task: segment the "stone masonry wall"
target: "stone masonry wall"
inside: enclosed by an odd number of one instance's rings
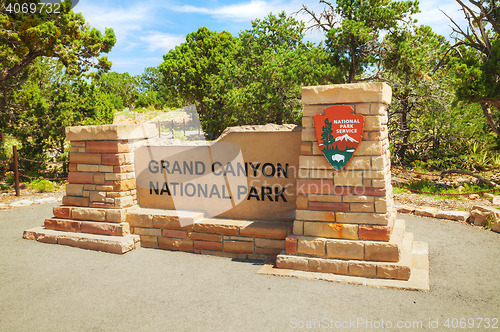
[[[390,87],[383,83],[356,84],[304,87],[302,101],[304,105],[301,153],[299,168],[298,192],[296,218],[294,225],[294,235],[355,240],[375,240],[388,241],[394,226],[395,216],[390,175],[390,161],[387,122],[388,118],[386,108],[390,102],[392,93]],[[361,142],[352,159],[342,171],[334,171],[320,150],[315,133],[313,118],[315,114],[324,114],[324,109],[333,105],[348,105],[354,109],[354,114],[362,114],[364,118],[364,129]]]

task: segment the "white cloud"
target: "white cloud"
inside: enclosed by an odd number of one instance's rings
[[[162,33],[157,31],[149,31],[142,37],[140,39],[148,44],[147,49],[149,52],[153,52],[159,49],[166,52],[174,48],[179,45],[185,41],[185,36],[179,35],[174,35],[166,33]]]
[[[137,5],[125,8],[118,6],[110,6],[106,7],[104,3],[98,7],[100,9],[96,11],[96,5],[91,3],[87,4],[81,1],[74,10],[81,12],[86,20],[92,27],[96,28],[102,32],[107,28],[113,28],[117,39],[116,47],[122,47],[125,49],[129,49],[137,45],[134,41],[134,35],[142,30],[144,26],[150,19],[154,10],[153,6],[148,6],[147,2]]]
[[[271,13],[277,14],[282,11],[286,11],[289,14],[296,12],[302,7],[302,2],[298,0],[293,0],[288,2],[277,0],[273,1],[255,0],[251,0],[246,2],[242,2],[235,4],[221,6],[212,8],[206,7],[198,7],[190,5],[176,6],[172,7],[173,10],[185,13],[192,13],[210,15],[216,18],[229,20],[235,22],[246,22],[264,17]],[[308,2],[317,3],[317,1],[305,1]]]
[[[432,0],[422,0],[419,7],[422,12],[414,16],[418,21],[417,25],[427,25],[432,27],[435,32],[448,38],[452,30],[450,26],[453,23],[446,17],[445,13],[453,19],[459,24],[465,24],[463,13],[458,10],[462,7],[455,1],[451,0],[444,0],[437,3]]]

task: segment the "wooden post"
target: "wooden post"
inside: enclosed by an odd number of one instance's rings
[[[161,123],[162,122],[158,121],[158,130],[159,138],[161,138]]]
[[[19,179],[18,160],[17,150],[17,146],[15,144],[13,147],[14,166],[15,182],[15,186],[16,196],[20,197]]]
[[[4,139],[3,134],[3,130],[0,130],[0,143],[3,143]]]
[[[172,138],[174,138],[174,122],[172,119],[171,124]]]
[[[185,119],[183,119],[183,128],[184,136],[186,136],[185,125]]]

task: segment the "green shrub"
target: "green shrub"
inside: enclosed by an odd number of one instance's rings
[[[38,192],[45,192],[54,191],[55,187],[54,183],[48,180],[41,178],[40,179],[36,179],[32,181],[29,185],[30,188]]]

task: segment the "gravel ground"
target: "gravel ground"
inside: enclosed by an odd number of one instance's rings
[[[260,267],[258,263],[235,261],[224,258],[142,248],[121,256],[62,246],[45,244],[22,239],[23,230],[43,225],[43,218],[51,216],[52,204],[0,211],[0,331],[278,331],[305,330],[308,325],[322,326],[324,330],[386,330],[390,322],[394,331],[421,330],[417,329],[396,328],[397,324],[410,326],[422,324],[423,329],[428,329],[431,321],[436,331],[448,331],[461,319],[473,319],[475,330],[485,331],[485,320],[480,327],[478,318],[490,318],[490,326],[500,318],[500,234],[481,230],[463,224],[410,216],[401,216],[407,221],[407,230],[414,233],[416,240],[428,242],[430,246],[431,291],[427,293],[371,288],[362,286],[259,275],[255,274]],[[345,329],[335,329],[335,325],[344,324]],[[449,318],[450,329],[444,326]]]

